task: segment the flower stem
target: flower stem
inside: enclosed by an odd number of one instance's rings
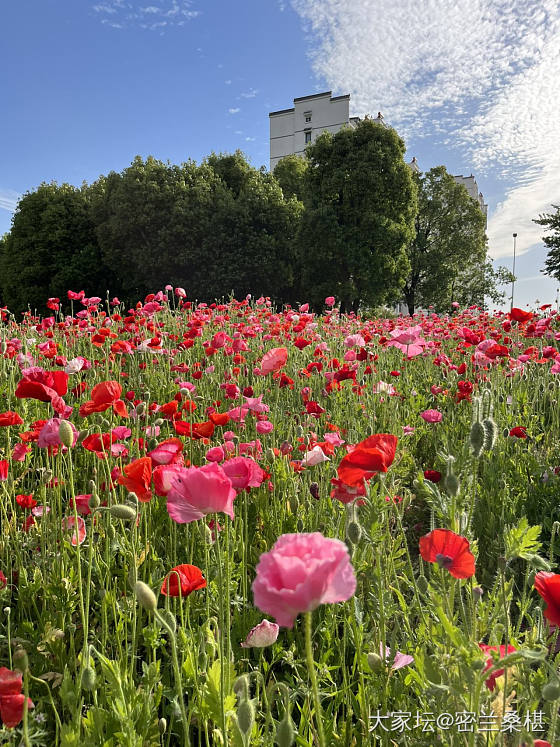
[[[312,688],[319,741],[320,747],[326,747],[326,743],[323,726],[322,711],[320,702],[317,678],[313,657],[312,646],[312,612],[310,611],[305,613],[305,639],[307,664]]]

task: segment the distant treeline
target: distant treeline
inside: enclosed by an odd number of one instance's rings
[[[404,284],[411,281],[412,251],[418,230],[418,195],[422,182],[404,162],[404,144],[395,131],[366,118],[355,128],[345,128],[335,135],[323,134],[307,150],[305,159],[292,156],[282,160],[273,174],[251,166],[242,153],[211,155],[199,164],[191,161],[178,165],[138,157],[120,173],[113,172],[79,188],[66,184],[44,184],[20,198],[9,233],[0,240],[0,297],[14,314],[30,308],[44,314],[48,297],[58,297],[66,305],[68,289],[84,290],[87,296],[117,295],[129,304],[168,284],[185,288],[189,298],[208,302],[234,294],[238,299],[250,294],[268,296],[280,304],[306,300],[319,307],[326,296],[335,295],[346,310],[395,302],[403,297]],[[481,257],[485,256],[484,227],[470,242]]]

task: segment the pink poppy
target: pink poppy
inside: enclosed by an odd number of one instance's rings
[[[182,451],[183,451],[183,444],[181,440],[177,438],[170,438],[158,444],[152,451],[148,452],[148,456],[151,458],[154,465],[181,464],[183,463]]]
[[[335,297],[331,296],[325,298],[325,305],[328,306],[334,306],[335,302]]]
[[[325,454],[319,445],[316,445],[310,450],[305,453],[301,461],[302,466],[311,467],[330,460]]]
[[[221,465],[223,470],[230,480],[234,489],[238,491],[252,487],[259,487],[264,479],[264,472],[254,459],[247,457],[239,456],[226,461]]]
[[[437,410],[433,409],[429,409],[420,413],[420,417],[429,423],[437,423],[441,422],[442,418],[442,413]]]
[[[279,629],[279,625],[264,619],[263,621],[251,629],[246,638],[245,641],[240,644],[242,648],[249,648],[253,647],[258,648],[262,648],[271,645],[277,640]]]
[[[328,538],[317,532],[306,534],[287,534],[280,536],[270,551],[261,555],[256,570],[256,577],[252,585],[255,605],[262,611],[275,617],[278,624],[291,629],[296,618],[300,613],[314,610],[323,603],[335,603],[345,601],[352,597],[356,588],[356,580],[346,545],[341,540]]]
[[[262,359],[259,372],[262,376],[280,370],[286,364],[288,356],[288,352],[286,348],[282,347],[272,349],[265,354]]]
[[[256,429],[257,433],[262,434],[268,434],[274,430],[273,424],[269,421],[263,420],[265,421],[257,421],[256,425]]]
[[[167,495],[167,509],[171,518],[178,523],[189,523],[197,520],[208,514],[221,512],[226,513],[233,521],[234,515],[233,501],[237,497],[231,481],[220,465],[211,463],[199,467],[181,468],[171,480],[171,487]]]
[[[62,529],[66,532],[72,532],[71,543],[74,546],[80,545],[84,542],[86,535],[86,529],[84,520],[80,517],[78,517],[77,530],[76,529],[76,523],[74,515],[62,518]]]
[[[172,479],[181,472],[185,468],[179,464],[170,464],[168,465],[159,465],[154,468],[153,473],[154,491],[157,496],[167,496],[172,486]]]

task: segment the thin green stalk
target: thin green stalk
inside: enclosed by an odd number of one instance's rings
[[[317,678],[313,656],[312,647],[312,612],[305,612],[305,644],[307,665],[311,682],[315,710],[315,714],[319,743],[320,747],[327,747],[323,725],[323,720]]]

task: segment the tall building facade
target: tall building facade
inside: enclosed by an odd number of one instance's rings
[[[294,107],[269,113],[270,129],[270,170],[273,171],[279,160],[284,157],[291,154],[304,155],[306,145],[313,142],[319,134],[325,131],[336,133],[344,126],[354,126],[360,118],[349,116],[350,94],[333,97],[331,91],[321,93],[293,99]]]

